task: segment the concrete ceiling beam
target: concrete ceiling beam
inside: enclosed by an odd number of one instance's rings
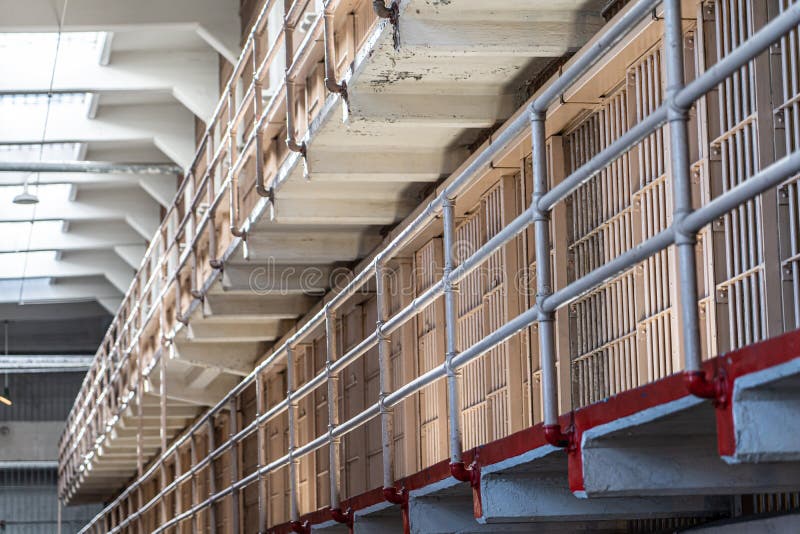
[[[351,122],[391,123],[399,127],[416,127],[425,126],[448,127],[457,129],[470,128],[488,128],[494,126],[497,122],[510,116],[515,110],[515,103],[512,96],[461,94],[416,94],[360,92],[352,92],[349,100],[350,112],[347,119]]]
[[[374,150],[367,147],[354,150],[359,154],[359,158],[353,158],[350,153],[314,142],[308,152],[308,169],[315,185],[328,181],[337,182],[367,182],[373,184],[383,182],[400,182],[406,184],[410,182],[433,182],[452,173],[468,155],[467,149],[457,147],[445,152],[431,151]],[[393,100],[385,97],[384,102],[388,104]]]
[[[348,201],[335,201],[335,199],[317,198],[283,198],[276,194],[272,216],[273,222],[282,224],[299,225],[303,224],[312,225],[324,224],[331,225],[373,225],[382,226],[396,223],[417,206],[418,201],[408,198],[377,200],[352,198]]]
[[[54,278],[89,277],[103,276],[122,293],[126,292],[133,278],[134,271],[113,252],[105,251],[82,251],[63,254],[60,258],[39,258],[35,261],[27,262],[24,273],[26,278]],[[19,279],[24,274],[17,270],[15,266],[0,265],[0,279]]]
[[[207,317],[214,316],[239,320],[254,321],[264,321],[290,319],[296,318],[308,311],[317,299],[307,295],[290,295],[250,296],[213,294],[208,294],[203,303],[203,314]]]
[[[278,264],[272,260],[267,262],[237,263],[227,263],[223,271],[221,284],[224,294],[233,294],[250,295],[254,297],[267,295],[307,294],[321,296],[331,285],[332,267],[324,264]]]
[[[238,381],[240,377],[221,376],[215,381],[207,386],[202,388],[190,386],[181,380],[168,374],[166,388],[166,393],[168,398],[179,401],[198,406],[214,406]],[[152,377],[145,382],[145,390],[154,395],[159,394],[159,386],[157,381]]]
[[[192,320],[187,328],[186,339],[194,343],[244,342],[274,341],[281,337],[292,325],[291,320],[279,321],[269,321],[265,323],[260,321],[248,322],[241,321],[231,322]]]
[[[168,93],[195,115],[205,121],[209,120],[215,108],[218,97],[218,56],[211,51],[175,50],[169,51],[116,51],[108,64],[102,65],[92,57],[68,58],[57,64],[52,83],[52,91],[58,93],[88,93],[90,100],[86,103],[87,118],[96,118],[98,108],[106,95],[111,96],[115,93],[129,94],[136,93]],[[27,58],[21,57],[14,61],[3,65],[7,75],[0,80],[0,91],[12,93],[39,93],[51,91],[50,71],[46,69],[31,69]]]
[[[120,221],[108,221],[102,225],[86,222],[76,222],[69,225],[68,231],[58,233],[50,232],[33,232],[26,247],[27,251],[43,251],[56,250],[65,252],[103,250],[113,250],[117,247],[129,245],[138,246],[143,246],[144,240],[141,235],[125,223]],[[0,253],[18,252],[17,247],[9,242],[0,242]],[[0,221],[0,233],[4,232],[5,225]]]
[[[536,57],[559,57],[582,46],[601,26],[604,20],[598,15],[580,17],[573,11],[529,12],[531,20],[527,20],[523,13],[518,12],[513,20],[502,20],[502,16],[488,20],[462,20],[422,18],[410,13],[406,17],[401,16],[403,23],[402,50],[407,52],[435,56],[490,56],[531,58]]]
[[[0,144],[37,144],[43,142],[125,142],[150,141],[171,160],[185,168],[189,166],[194,156],[194,120],[192,114],[179,104],[121,105],[101,106],[95,119],[88,119],[78,103],[52,104],[48,118],[47,107],[43,102],[25,106],[3,105],[4,120],[0,125]],[[45,119],[48,125],[43,137]]]
[[[54,220],[67,222],[84,221],[95,223],[101,221],[124,221],[146,240],[151,239],[158,227],[160,215],[160,207],[144,191],[133,189],[116,189],[111,190],[81,191],[74,200],[62,202],[40,202],[34,210],[29,206],[15,204],[5,207],[0,217],[0,222],[50,221]]]
[[[113,315],[121,302],[123,293],[103,277],[94,277],[82,279],[63,279],[53,283],[46,279],[27,279],[23,281],[18,279],[12,280],[0,280],[0,303],[14,303],[23,302],[27,304],[81,301],[96,301]]]
[[[204,343],[197,344],[189,342],[179,342],[174,343],[174,350],[170,352],[170,359],[198,367],[217,369],[225,373],[241,376],[245,376],[253,369],[253,363],[266,351],[266,345],[259,342]]]
[[[364,256],[380,243],[381,237],[376,233],[363,232],[361,228],[340,228],[334,231],[329,227],[320,226],[308,228],[298,227],[293,228],[269,223],[260,223],[248,237],[249,257],[251,261],[273,261],[277,263],[332,263],[338,261],[354,261]]]
[[[166,32],[184,29],[193,30],[215,50],[233,63],[238,55],[241,32],[239,14],[239,4],[237,0],[171,0],[167,2],[156,0],[143,0],[135,2],[119,0],[28,0],[24,4],[11,0],[1,0],[0,7],[3,16],[0,26],[1,32],[56,32],[59,28],[59,17],[64,13],[62,31],[72,32],[81,31],[123,31],[127,29],[158,28]],[[70,1],[65,11],[65,1]]]

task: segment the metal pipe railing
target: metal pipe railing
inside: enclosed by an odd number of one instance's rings
[[[337,82],[336,69],[337,64],[336,57],[336,50],[334,20],[334,16],[339,0],[328,0],[324,7],[324,36],[325,54],[324,58],[325,66],[325,85],[329,92],[341,95],[343,99],[347,102],[347,86],[345,81]]]
[[[800,4],[786,9],[720,62],[683,88],[682,32],[679,0],[664,0],[665,58],[667,65],[667,101],[654,119],[623,143],[612,144],[602,155],[606,165],[631,147],[636,137],[645,137],[667,120],[670,124],[670,149],[675,195],[673,225],[557,291],[553,291],[550,262],[550,208],[596,172],[601,160],[590,160],[586,169],[578,169],[565,187],[548,189],[545,116],[548,106],[595,62],[624,36],[620,23],[633,24],[648,14],[656,2],[643,0],[631,8],[587,53],[594,54],[590,62],[582,56],[530,105],[534,185],[531,206],[456,268],[452,257],[453,203],[489,161],[520,135],[528,118],[521,114],[444,189],[369,265],[198,421],[162,455],[156,463],[85,528],[84,532],[113,510],[164,464],[165,460],[206,424],[210,430],[209,455],[160,491],[150,502],[111,530],[116,533],[207,464],[285,409],[290,419],[288,453],[266,465],[260,461],[256,470],[217,493],[214,487],[209,498],[159,526],[159,533],[266,475],[287,465],[296,475],[295,462],[328,444],[332,471],[337,462],[338,439],[376,417],[390,420],[381,427],[390,429],[391,408],[439,379],[456,377],[459,369],[538,321],[544,392],[545,435],[552,444],[568,446],[572,436],[558,425],[553,312],[603,282],[675,243],[678,247],[682,292],[680,305],[683,322],[697,325],[697,301],[693,242],[696,232],[713,220],[800,172],[800,153],[790,154],[693,212],[688,192],[689,170],[685,114],[690,104],[800,23]],[[456,355],[452,286],[530,225],[534,224],[537,273],[537,303],[464,351]],[[303,445],[296,443],[294,409],[299,399],[327,381],[329,402],[336,397],[335,374],[377,344],[383,367],[379,400],[341,424],[336,406],[329,404],[329,431]],[[388,316],[388,304],[384,278],[386,261],[434,220],[439,209],[443,210],[446,248],[443,278],[392,317]],[[447,354],[443,363],[390,392],[387,336],[408,322],[443,293],[446,301]],[[263,414],[260,408],[254,421],[218,447],[213,447],[213,416],[271,366],[286,356],[288,389],[286,399]],[[335,359],[335,311],[375,274],[379,309],[377,330],[341,358]],[[293,347],[323,324],[329,337],[326,370],[298,388],[293,379]],[[686,336],[684,349],[689,380],[690,392],[706,396],[720,392],[707,390],[704,374],[699,376],[699,345],[693,336]],[[459,419],[458,401],[451,395],[451,461],[460,461]],[[395,491],[391,461],[393,455],[385,443],[393,434],[384,430],[384,487]],[[291,520],[299,521],[296,499],[296,481],[289,477],[293,502]],[[331,477],[331,505],[339,505],[339,484]]]

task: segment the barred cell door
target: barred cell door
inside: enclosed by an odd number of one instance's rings
[[[634,267],[622,273],[574,302],[571,307],[573,403],[578,408],[637,385],[639,379],[640,357],[637,336],[638,299],[636,293],[636,276]],[[571,268],[570,279],[578,279],[631,248],[640,240],[635,224],[636,216],[632,193],[634,186],[630,153],[619,158],[608,167],[574,192],[568,200],[569,240],[568,248]],[[572,172],[624,133],[629,128],[628,89],[623,85],[610,95],[597,110],[591,113],[564,136],[564,152],[567,173]]]
[[[448,457],[447,436],[447,402],[445,381],[441,380],[422,389],[419,394],[419,417],[420,467],[426,467]],[[445,354],[445,339],[444,306],[443,299],[439,298],[430,306],[417,316],[417,343],[418,373],[422,374],[443,363]],[[442,239],[434,238],[421,247],[415,254],[415,294],[419,295],[441,278],[443,265]]]
[[[515,336],[463,368],[460,393],[464,447],[468,448],[501,438],[521,428],[527,419],[528,404],[523,395],[523,371],[527,366],[520,336]],[[489,257],[480,268],[473,272],[459,284],[457,296],[457,350],[461,352],[504,324],[520,312],[520,302],[517,296],[521,263],[516,242],[512,241]],[[517,215],[519,207],[519,186],[517,177],[507,175],[491,187],[456,229],[456,261],[462,261],[495,235]]]

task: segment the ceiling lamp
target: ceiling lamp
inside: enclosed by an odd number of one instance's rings
[[[27,180],[24,186],[23,192],[17,195],[13,199],[13,203],[20,205],[31,205],[39,203],[39,198],[34,194],[30,193],[29,194]]]

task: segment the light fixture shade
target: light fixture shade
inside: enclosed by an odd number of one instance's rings
[[[21,205],[28,205],[37,204],[39,201],[38,197],[34,194],[31,194],[26,190],[21,193],[17,195],[13,198],[13,203]]]

